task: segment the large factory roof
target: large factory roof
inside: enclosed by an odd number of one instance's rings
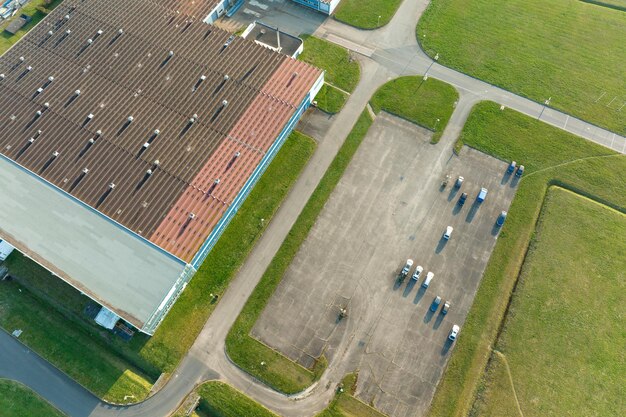
[[[0,151],[4,156],[54,186],[55,192],[66,193],[113,220],[108,225],[128,229],[185,262],[189,262],[236,198],[244,185],[322,73],[317,69],[201,22],[214,7],[217,1],[159,0],[66,0],[0,59]],[[115,303],[86,288],[85,293],[115,309]],[[82,204],[76,204],[72,210],[87,210]],[[0,222],[0,236],[7,232]]]

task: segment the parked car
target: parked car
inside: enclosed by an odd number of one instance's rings
[[[427,274],[426,278],[422,284],[421,287],[427,289],[431,281],[434,276],[434,273],[429,271]]]
[[[477,201],[481,203],[484,201],[487,195],[488,191],[487,189],[483,187],[480,191],[477,197]]]
[[[524,165],[520,165],[517,169],[516,173],[515,174],[516,177],[521,177],[523,175],[524,171]]]
[[[446,230],[443,235],[443,237],[445,240],[449,240],[453,231],[453,227],[451,226],[447,226]]]
[[[411,278],[416,281],[418,280],[423,270],[423,267],[420,265],[418,265]]]
[[[457,337],[460,330],[459,326],[455,324],[452,328],[449,334],[448,339],[452,341],[455,341]]]
[[[403,278],[407,276],[413,264],[413,260],[412,259],[408,259],[400,274],[402,277]]]
[[[431,312],[435,312],[438,309],[441,302],[441,298],[440,296],[436,296],[431,304],[430,309]]]
[[[459,206],[463,206],[465,203],[467,199],[468,195],[467,193],[462,193],[458,201]]]
[[[442,308],[441,313],[441,314],[445,315],[447,314],[450,307],[450,302],[446,300]]]
[[[464,177],[463,176],[459,176],[456,181],[455,184],[455,188],[460,188],[462,185],[464,181]]]
[[[515,170],[516,166],[516,161],[512,161],[509,166],[508,165],[507,172],[508,174],[512,174]]]
[[[496,223],[497,226],[501,227],[504,223],[506,219],[507,215],[507,213],[506,211],[502,211],[498,217]]]

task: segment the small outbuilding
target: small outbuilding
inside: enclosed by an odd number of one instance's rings
[[[6,32],[12,35],[14,35],[27,24],[31,21],[32,18],[28,15],[22,14],[22,15],[12,20],[9,24],[4,30]]]
[[[328,15],[331,15],[341,0],[291,0],[293,1]]]
[[[300,38],[287,33],[258,21],[255,21],[248,26],[246,30],[242,33],[242,37],[277,52],[284,54],[293,58],[297,58],[303,50],[303,40]]]

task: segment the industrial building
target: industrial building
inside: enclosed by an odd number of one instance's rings
[[[195,273],[323,84],[324,72],[299,61],[205,23],[220,1],[150,0],[66,0],[0,59],[0,180],[4,207],[0,212],[0,238],[141,331],[152,334],[182,290]]]
[[[297,3],[313,9],[328,15],[331,15],[340,2],[342,0],[291,0]]]

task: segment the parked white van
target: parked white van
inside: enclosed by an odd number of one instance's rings
[[[428,288],[429,285],[431,281],[434,276],[434,273],[430,271],[427,274],[426,278],[422,284],[421,286],[424,288]]]

